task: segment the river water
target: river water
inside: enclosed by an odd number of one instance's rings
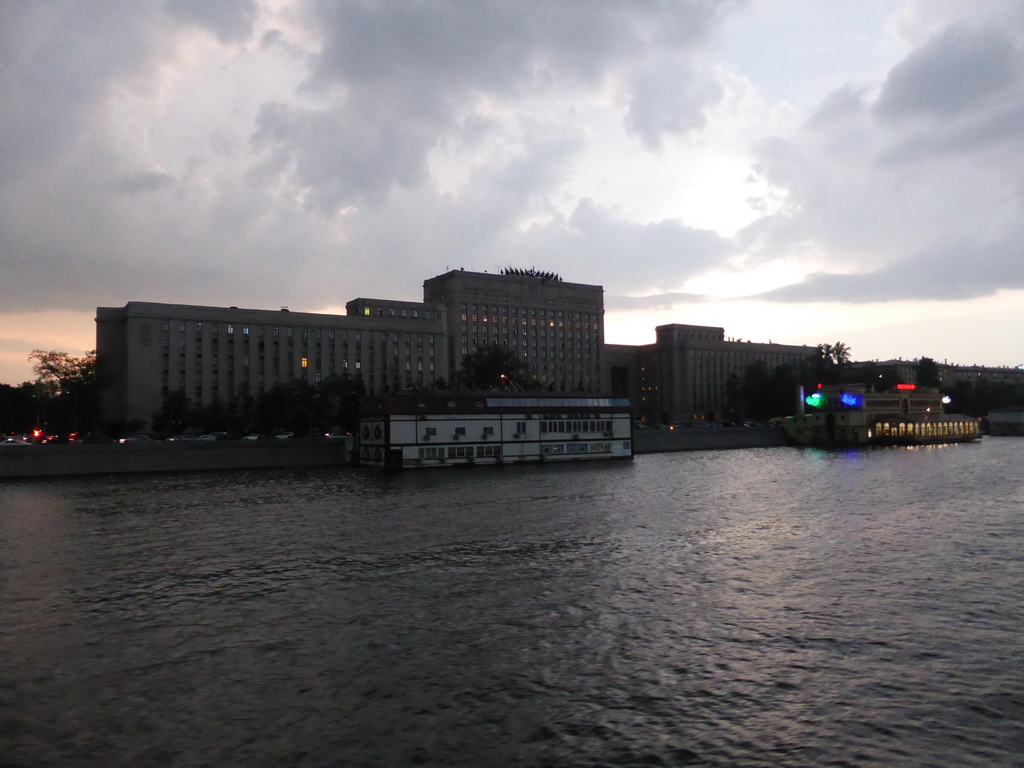
[[[0,766],[1008,766],[1024,764],[1024,439],[986,437],[981,444],[849,452],[778,448],[638,456],[634,462],[411,472],[393,478],[350,470],[209,473],[50,480],[0,484]]]

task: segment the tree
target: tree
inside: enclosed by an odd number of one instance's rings
[[[921,357],[918,362],[916,370],[916,378],[917,382],[920,386],[936,388],[940,386],[940,374],[938,365],[933,359],[926,357]]]
[[[96,379],[96,355],[95,350],[87,352],[84,357],[74,357],[63,351],[47,351],[36,349],[27,357],[30,361],[34,360],[33,371],[36,376],[36,381],[51,388],[54,394],[65,394],[75,385],[91,383]]]
[[[498,388],[504,389],[513,386],[522,388],[523,384],[521,377],[526,366],[515,353],[506,347],[498,345],[482,347],[475,352],[464,356],[459,375],[460,383],[468,389],[483,390]]]
[[[155,413],[152,418],[152,427],[154,431],[171,435],[183,432],[197,421],[192,414],[194,410],[191,401],[185,394],[183,390],[175,390],[166,395],[159,412]]]
[[[817,345],[815,353],[808,358],[803,378],[805,386],[813,386],[818,383],[829,384],[843,383],[846,379],[847,369],[851,359],[850,348],[843,342],[839,341],[834,344],[823,343]]]
[[[345,374],[340,376],[332,375],[323,380],[319,387],[321,428],[325,431],[339,428],[354,433],[358,427],[361,404],[365,394],[365,386],[361,378],[357,378]]]
[[[29,432],[37,422],[34,405],[35,393],[34,385],[30,382],[26,382],[17,387],[0,383],[0,434],[18,433],[25,434]]]
[[[47,401],[57,399],[58,410],[51,409],[46,417],[47,425],[65,431],[69,428],[77,432],[80,427],[80,412],[88,405],[89,427],[99,421],[99,409],[96,350],[87,352],[84,357],[76,357],[62,351],[47,351],[35,349],[27,358],[34,363],[33,368],[39,395]],[[70,417],[60,411],[70,410]],[[50,424],[51,420],[58,423]]]
[[[778,366],[770,371],[764,361],[757,359],[745,368],[743,378],[738,387],[742,414],[759,420],[793,414],[799,380],[790,366]]]

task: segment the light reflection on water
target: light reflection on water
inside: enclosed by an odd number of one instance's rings
[[[1024,761],[1024,646],[1022,642],[1024,441],[985,439],[980,445],[854,452],[770,449],[643,456],[630,463],[411,472],[395,477],[347,471],[220,473],[33,482],[0,486],[0,755],[12,765],[836,765],[1011,765]]]

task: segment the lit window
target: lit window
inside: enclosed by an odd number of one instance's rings
[[[301,360],[301,367],[303,368],[307,368],[308,366],[308,358],[306,357],[302,357]]]

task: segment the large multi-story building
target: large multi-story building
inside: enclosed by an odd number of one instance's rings
[[[526,365],[529,377],[537,380],[544,389],[560,392],[574,391],[595,392],[603,390],[601,349],[604,337],[603,286],[564,282],[552,273],[508,270],[500,274],[478,273],[455,270],[424,281],[424,301],[446,307],[453,348],[452,359],[457,361],[485,346],[502,345],[515,352]]]
[[[1024,366],[1013,367],[1004,365],[999,367],[951,364],[946,361],[932,361],[939,386],[949,388],[959,383],[974,385],[984,382],[989,385],[1003,385],[1024,386]],[[850,369],[863,375],[865,379],[871,378],[903,383],[921,383],[918,378],[921,359],[899,359],[851,362]]]
[[[262,393],[278,383],[298,379],[314,384],[334,374],[360,378],[371,396],[451,382],[464,355],[492,345],[504,345],[526,362],[528,375],[549,391],[601,391],[601,347],[603,339],[603,288],[564,282],[554,274],[530,271],[489,274],[457,270],[426,280],[423,303],[358,297],[346,304],[346,315],[140,302],[97,309],[97,349],[106,377],[105,412],[110,421],[149,421],[171,392],[182,392],[197,405]]]
[[[656,327],[656,342],[642,346],[608,345],[606,351],[612,393],[630,397],[636,418],[651,424],[687,423],[722,418],[727,408],[728,383],[731,376],[742,379],[747,366],[757,361],[763,361],[769,369],[787,365],[798,369],[800,363],[815,352],[814,347],[726,339],[724,328],[692,325],[670,324]]]
[[[297,380],[315,384],[333,375],[347,375],[361,379],[368,395],[380,395],[409,389],[440,386],[454,379],[464,356],[499,344],[517,355],[539,388],[551,393],[599,393],[631,398],[637,418],[656,424],[714,418],[724,413],[729,376],[742,376],[747,365],[759,359],[771,367],[796,364],[815,351],[810,347],[726,340],[723,328],[673,324],[658,327],[654,345],[604,345],[603,287],[566,282],[553,273],[511,269],[495,274],[453,270],[423,282],[423,303],[359,297],[346,303],[346,315],[140,302],[97,309],[97,351],[106,379],[105,414],[110,421],[149,421],[171,393],[182,393],[197,405],[263,393],[276,384]]]
[[[331,375],[348,374],[362,379],[369,393],[378,394],[414,386],[427,386],[450,373],[449,348],[444,308],[398,302],[384,303],[382,315],[355,313],[344,316],[299,312],[132,302],[122,307],[97,309],[97,352],[106,380],[104,405],[107,418],[114,421],[150,420],[170,392],[182,392],[194,402],[204,404],[245,394],[258,395],[278,383],[299,379],[314,384]]]

